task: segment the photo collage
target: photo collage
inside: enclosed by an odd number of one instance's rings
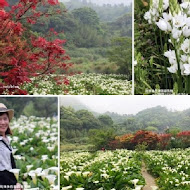
[[[190,190],[190,44],[190,0],[0,0],[0,190]]]

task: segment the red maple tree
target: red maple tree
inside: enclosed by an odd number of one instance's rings
[[[6,0],[0,0],[0,94],[27,94],[27,92],[19,88],[26,82],[31,82],[30,78],[54,73],[59,69],[66,69],[71,65],[64,62],[70,58],[67,56],[63,47],[65,40],[56,39],[52,40],[48,40],[42,37],[35,36],[26,29],[23,25],[21,21],[26,20],[30,24],[34,24],[39,17],[51,15],[53,13],[43,12],[36,8],[40,6],[45,6],[49,5],[54,6],[59,4],[58,0],[19,0],[18,3],[9,8],[8,10],[4,8],[9,5]],[[55,11],[58,15],[61,10],[56,9]],[[52,28],[50,32],[56,35],[56,33]]]

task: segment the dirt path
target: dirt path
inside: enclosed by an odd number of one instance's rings
[[[143,177],[144,177],[146,184],[143,188],[143,190],[156,190],[157,188],[156,189],[157,186],[155,182],[155,179],[149,174],[147,170],[144,162],[143,161],[142,166],[141,172]]]

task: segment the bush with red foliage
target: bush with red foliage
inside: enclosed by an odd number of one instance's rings
[[[157,134],[150,131],[146,131],[140,130],[141,131],[137,131],[134,135],[134,136],[131,140],[131,141],[134,145],[135,146],[141,144],[146,143],[147,147],[147,149],[151,150],[152,149],[156,149],[158,142],[159,142],[159,138]]]
[[[131,149],[135,148],[134,147],[133,142],[132,144],[131,139],[135,136],[132,134],[125,134],[119,137],[116,138],[120,141],[122,148]]]
[[[169,148],[169,146],[171,139],[172,135],[170,134],[160,134],[158,135],[159,137],[159,146],[158,144],[159,149],[164,150]]]
[[[114,149],[123,148],[133,150],[137,145],[141,145],[146,144],[148,150],[157,149],[164,150],[174,148],[186,148],[190,147],[190,131],[185,131],[178,133],[176,136],[172,136],[172,134],[157,134],[153,132],[140,130],[141,131],[138,131],[134,134],[125,134],[121,136],[117,136],[114,138],[116,139],[109,142],[108,146],[110,149]]]
[[[121,142],[117,139],[113,140],[108,143],[108,149],[112,150],[119,149],[123,148]]]
[[[42,12],[38,11],[37,8],[39,6],[44,6],[49,5],[53,6],[59,4],[58,0],[21,0],[15,5],[11,7],[9,11],[6,11],[4,8],[9,5],[6,0],[0,0],[0,94],[27,94],[27,92],[20,89],[21,85],[26,82],[30,82],[31,77],[41,76],[54,73],[57,70],[63,69],[64,70],[68,68],[68,66],[65,62],[65,60],[69,60],[69,58],[65,53],[63,46],[66,40],[55,39],[50,41],[44,38],[35,36],[29,31],[21,24],[21,20],[25,19],[29,24],[34,24],[39,17],[52,15],[54,13]],[[55,10],[56,14],[61,11]],[[54,35],[56,33],[53,31]]]
[[[182,132],[181,132],[176,135],[176,139],[179,140],[183,147],[184,148],[190,147],[190,131],[184,131]]]

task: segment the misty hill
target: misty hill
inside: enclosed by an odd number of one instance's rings
[[[189,110],[181,111],[176,111],[174,112],[170,111],[166,108],[161,106],[156,106],[158,107],[149,108],[142,111],[141,111],[132,117],[133,119],[133,123],[136,129],[144,129],[147,127],[154,127],[158,129],[158,132],[163,132],[167,129],[172,127],[174,128],[178,128],[182,130],[190,130],[190,108]]]
[[[138,129],[144,129],[149,126],[150,126],[158,128],[158,131],[162,132],[163,131],[169,127],[177,127],[183,130],[190,130],[190,109],[189,109],[182,111],[170,111],[165,107],[159,106],[155,106],[157,107],[148,108],[141,111],[134,115],[126,115],[128,114],[121,115],[116,113],[110,112],[106,112],[105,114],[110,116],[112,118],[114,122],[120,125],[124,125],[132,131]]]
[[[90,122],[97,124],[94,128],[97,128],[98,124],[96,123],[98,123],[97,119],[103,116],[104,118],[105,116],[107,120],[112,120],[113,124],[110,127],[114,126],[117,131],[118,134],[124,134],[128,132],[134,132],[141,129],[152,128],[156,130],[157,132],[161,133],[166,131],[167,129],[172,128],[177,128],[180,130],[190,130],[190,109],[183,111],[176,111],[174,112],[170,111],[166,108],[161,106],[156,106],[158,107],[149,108],[139,112],[135,115],[126,115],[128,114],[122,115],[111,112],[107,112],[103,114],[97,114],[99,113],[93,114],[95,113],[89,110],[91,109],[81,111],[86,114],[83,115],[83,123],[85,121],[84,117],[88,117],[89,114],[91,118]],[[80,113],[79,115],[77,111],[77,120],[81,121],[80,120]],[[73,111],[71,115],[75,115],[75,111]],[[90,128],[93,128],[92,124]],[[73,124],[75,127],[75,122]],[[76,107],[77,105],[73,106]],[[89,121],[88,118],[87,121]]]
[[[115,20],[116,21],[110,22],[109,21],[108,25],[110,28],[111,29],[116,32],[121,36],[132,36],[132,15],[130,14],[125,14],[123,15]]]
[[[89,2],[99,5],[109,4],[114,5],[122,4],[125,5],[129,5],[131,2],[131,0],[116,0],[118,1],[114,0],[102,0],[104,1],[100,0],[86,0]]]
[[[118,1],[114,0],[78,0],[85,3],[86,3],[86,2],[95,4],[101,6],[105,4],[108,4],[113,5],[118,4],[129,5],[131,2],[131,0],[116,0]],[[58,0],[61,2],[68,2],[71,0]]]
[[[116,124],[125,122],[128,118],[133,117],[133,115],[129,114],[130,115],[126,114],[122,114],[124,115],[113,112],[110,112],[108,111],[103,114],[110,116],[112,119]]]
[[[86,7],[88,7],[94,10],[98,15],[101,21],[107,22],[114,21],[118,18],[127,13],[130,13],[131,15],[132,9],[132,4],[125,2],[127,3],[122,4],[117,2],[116,0],[114,4],[112,0],[111,3],[107,4],[106,3],[105,1],[99,1],[93,0],[95,1],[90,1],[82,0],[84,1],[78,0],[63,1],[65,0],[62,1],[68,10],[68,11],[72,11],[72,10],[81,8]],[[119,1],[122,2],[121,0]]]
[[[73,98],[67,97],[63,97],[65,98],[61,99],[60,104],[60,106],[68,107],[72,107],[73,109],[77,111],[77,110],[81,110],[83,109],[91,111],[91,109],[87,106],[81,102],[77,98],[71,97]]]

